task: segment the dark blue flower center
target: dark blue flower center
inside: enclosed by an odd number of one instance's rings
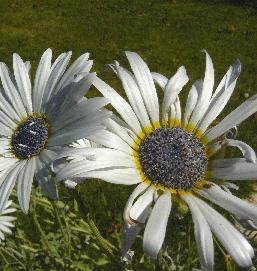
[[[193,134],[179,127],[172,128],[161,128],[154,131],[146,136],[140,145],[139,150],[139,157],[142,168],[145,175],[153,184],[158,185],[158,184],[168,188],[188,190],[193,187],[197,180],[201,180],[204,176],[208,160],[207,160],[205,148],[204,144]]]
[[[45,117],[38,117],[30,116],[23,122],[18,126],[13,135],[11,141],[12,150],[16,157],[20,159],[28,159],[39,154],[45,147],[46,142],[48,138],[49,132],[49,127]]]

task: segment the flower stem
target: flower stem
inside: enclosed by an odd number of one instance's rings
[[[64,239],[65,244],[68,251],[68,255],[70,256],[70,242],[69,238],[70,239],[68,235],[66,234],[62,223],[61,218],[59,214],[59,208],[57,206],[55,201],[51,201],[52,206],[53,208],[54,214],[56,218],[57,222],[59,226]]]
[[[76,201],[78,205],[79,209],[88,225],[100,248],[101,248],[105,255],[109,257],[118,269],[116,270],[123,270],[124,268],[122,264],[119,260],[120,258],[119,256],[115,256],[113,252],[115,248],[111,243],[102,236],[98,228],[90,216],[89,212],[88,212],[82,199],[79,192],[75,189],[73,190],[72,190],[74,198]]]
[[[51,255],[56,255],[56,251],[54,251],[51,247],[43,230],[42,229],[38,220],[35,212],[33,212],[32,217],[33,215],[33,220],[36,228],[40,236],[40,239],[42,243],[46,249],[50,254]]]

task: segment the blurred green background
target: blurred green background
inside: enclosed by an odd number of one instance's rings
[[[127,50],[136,51],[144,58],[152,71],[157,71],[169,77],[174,74],[180,65],[185,65],[191,81],[181,94],[184,103],[190,86],[196,79],[204,77],[205,62],[204,55],[201,50],[206,49],[212,57],[215,65],[216,85],[236,58],[242,62],[242,72],[235,91],[228,105],[220,118],[244,101],[247,97],[257,93],[257,1],[165,1],[157,0],[153,1],[77,0],[43,1],[0,0],[0,60],[11,66],[11,53],[19,53],[24,60],[31,60],[33,72],[45,48],[52,47],[55,57],[63,51],[72,50],[74,59],[84,52],[90,52],[94,63],[93,70],[115,88],[120,89],[119,83],[111,73],[104,72],[103,65],[117,60],[127,66],[123,51]],[[52,260],[43,261],[51,254],[43,249],[32,221],[32,214],[26,217],[19,212],[14,235],[8,237],[5,246],[18,250],[22,248],[22,255],[16,258],[25,263],[11,266],[1,260],[1,270],[114,270],[118,269],[101,254],[90,254],[89,244],[81,232],[74,234],[73,254],[70,260],[78,262],[77,266],[52,264]],[[128,270],[188,270],[199,267],[192,232],[192,227],[190,215],[183,217],[175,216],[175,208],[171,214],[171,218],[160,264],[149,260],[142,254],[142,243],[139,239],[135,245],[136,254],[133,263]],[[96,181],[87,181],[80,189],[86,205],[103,235],[112,241],[115,246],[119,247],[119,226],[122,222],[122,211],[133,187],[116,186]],[[62,244],[61,236],[57,238],[60,230],[56,225],[54,216],[41,206],[35,207],[32,198],[32,204],[37,211],[39,221],[43,224],[47,235],[56,234],[56,242]],[[238,138],[247,142],[257,149],[257,116],[256,114],[240,126]],[[216,270],[226,270],[222,254],[216,248]],[[77,214],[68,191],[64,189],[60,193],[61,198]],[[61,202],[57,205],[63,216],[70,216],[66,205]],[[179,262],[176,269],[170,267],[167,253]],[[243,184],[240,191],[242,196],[246,196],[250,187]],[[57,253],[61,259],[67,257],[57,247]],[[3,249],[4,257],[10,262],[11,256],[6,255]],[[90,96],[99,95],[93,88]],[[78,238],[85,243],[77,245]],[[176,233],[181,231],[181,236]],[[242,270],[235,266],[236,270]]]

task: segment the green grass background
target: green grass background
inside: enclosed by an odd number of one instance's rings
[[[205,48],[212,56],[215,67],[215,81],[216,85],[235,59],[239,58],[242,63],[242,72],[235,91],[222,115],[226,114],[245,100],[245,93],[252,95],[257,92],[257,16],[256,1],[250,1],[244,4],[225,1],[160,1],[90,0],[85,1],[77,0],[46,1],[42,0],[29,1],[13,0],[0,0],[0,60],[11,66],[11,56],[14,52],[19,53],[24,60],[31,60],[33,72],[45,48],[51,47],[55,57],[63,51],[73,50],[73,60],[84,52],[90,52],[94,63],[93,69],[110,84],[116,88],[121,89],[117,80],[110,72],[106,73],[103,68],[104,64],[119,60],[123,65],[128,65],[122,51],[129,50],[138,52],[148,64],[151,70],[159,72],[169,77],[174,74],[180,65],[185,65],[190,79],[188,86],[182,92],[182,100],[184,104],[190,86],[195,80],[204,76],[205,62],[204,54],[200,51]],[[122,223],[121,215],[127,199],[133,188],[89,181],[82,188],[86,204],[103,234],[108,238],[108,229],[116,223]],[[245,141],[257,149],[257,115],[255,114],[240,126],[238,138]],[[168,228],[167,237],[165,243],[171,250],[181,237],[176,236],[177,227],[173,219]],[[134,270],[154,270],[154,264],[150,265],[139,264],[142,253],[141,242],[137,240],[136,250],[139,254],[135,259]],[[219,253],[215,270],[225,270],[222,257]],[[31,230],[27,224],[27,218],[23,217],[17,222],[19,226]],[[246,195],[249,190],[243,183],[240,194]],[[99,95],[93,88],[90,96]],[[186,218],[184,222],[186,228],[190,223]]]

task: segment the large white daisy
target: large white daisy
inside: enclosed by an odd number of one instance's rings
[[[65,71],[71,56],[71,52],[63,53],[51,65],[52,51],[49,49],[44,52],[37,68],[33,88],[31,83],[28,63],[24,63],[18,54],[13,55],[13,75],[4,63],[0,63],[0,74],[2,85],[0,96],[0,177],[0,211],[3,209],[16,182],[18,199],[23,212],[28,212],[32,182],[34,177],[50,197],[56,197],[56,189],[51,177],[51,165],[61,148],[74,141],[92,134],[103,128],[102,122],[110,113],[101,108],[108,103],[104,97],[100,98],[86,99],[84,96],[97,76],[93,73],[89,73],[93,63],[89,58],[88,52],[82,55]]]
[[[233,227],[231,223],[206,203],[211,201],[237,216],[257,222],[257,208],[246,202],[226,192],[215,183],[217,179],[234,180],[250,180],[257,179],[257,167],[255,154],[251,147],[239,140],[229,139],[224,136],[227,131],[240,123],[257,110],[257,95],[244,102],[217,125],[210,127],[212,123],[222,111],[234,90],[241,68],[238,59],[229,69],[214,92],[214,70],[211,58],[206,51],[206,70],[204,80],[200,80],[194,83],[189,93],[183,118],[178,95],[188,80],[185,68],[181,66],[169,80],[161,74],[151,73],[147,65],[135,52],[125,52],[133,72],[131,72],[120,66],[117,62],[111,67],[120,79],[129,103],[113,89],[99,78],[93,83],[105,97],[109,99],[120,116],[107,120],[107,130],[100,132],[89,138],[104,147],[89,147],[70,150],[65,151],[61,156],[79,156],[83,158],[78,161],[73,161],[58,173],[57,180],[68,179],[98,178],[112,183],[129,185],[139,183],[129,198],[124,211],[125,228],[123,233],[122,256],[125,257],[140,230],[146,224],[143,241],[144,251],[151,257],[156,258],[164,240],[168,220],[172,207],[172,201],[184,201],[189,207],[194,221],[195,237],[203,270],[213,270],[214,258],[213,233],[228,252],[239,265],[245,267],[251,265],[254,254],[253,249],[246,239]],[[213,155],[225,144],[237,147],[242,151],[244,158],[214,160]],[[163,89],[164,93],[162,105],[160,109],[154,81]]]
[[[11,228],[15,227],[14,226],[13,221],[16,220],[16,217],[9,215],[17,210],[14,208],[10,208],[12,202],[10,199],[6,204],[4,208],[0,214],[0,240],[5,240],[5,234],[11,234],[12,232]]]

